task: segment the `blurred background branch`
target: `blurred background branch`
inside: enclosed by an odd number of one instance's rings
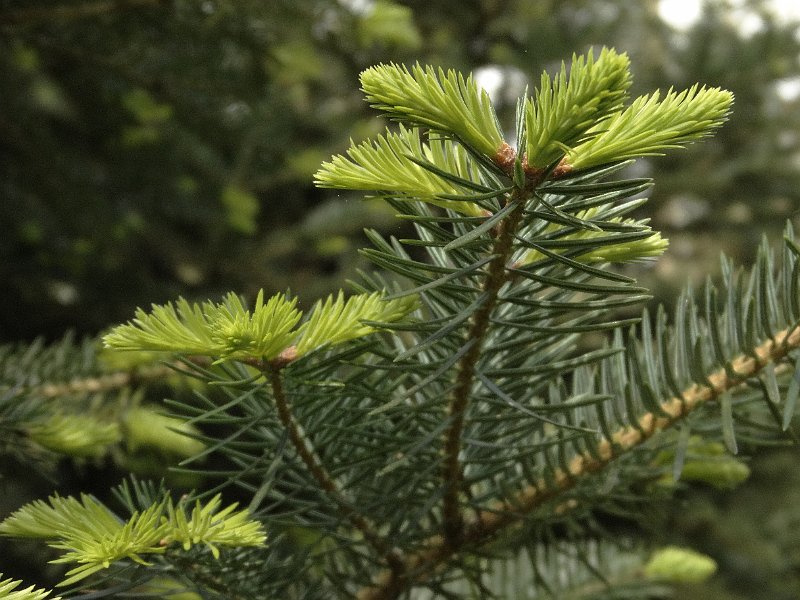
[[[13,10],[0,14],[0,25],[19,24],[27,24],[45,21],[72,19],[78,19],[147,6],[152,6],[164,4],[163,0],[117,0],[111,1],[103,1],[78,3],[73,5],[56,5],[52,6]]]

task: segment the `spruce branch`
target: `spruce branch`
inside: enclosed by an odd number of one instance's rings
[[[30,392],[49,399],[67,396],[101,393],[121,389],[136,384],[163,379],[175,373],[174,369],[168,365],[147,365],[128,371],[121,371],[100,375],[74,379],[64,384],[48,383],[29,388]]]
[[[702,310],[687,291],[670,329],[663,314],[624,319],[613,311],[650,298],[632,277],[610,270],[607,264],[658,256],[667,244],[644,220],[630,215],[644,203],[649,180],[616,180],[628,159],[684,144],[707,135],[724,120],[732,98],[727,92],[699,88],[642,97],[625,109],[622,104],[630,82],[627,57],[605,48],[598,57],[577,57],[554,78],[545,75],[534,99],[520,99],[517,114],[518,151],[503,141],[488,99],[468,77],[421,67],[378,66],[362,74],[369,101],[401,123],[398,130],[356,146],[322,166],[315,177],[319,186],[374,191],[416,228],[417,238],[407,240],[366,232],[373,245],[362,254],[403,280],[365,273],[360,294],[346,298],[341,292],[321,300],[304,316],[284,294],[258,299],[252,309],[231,293],[220,303],[177,303],[137,312],[135,321],[115,329],[105,340],[108,347],[198,354],[216,366],[195,371],[216,391],[196,403],[171,402],[199,427],[197,436],[232,463],[214,473],[255,492],[251,506],[264,506],[264,519],[289,538],[290,557],[253,544],[213,557],[226,540],[258,537],[260,529],[232,507],[171,505],[158,493],[135,505],[141,513],[161,505],[159,525],[169,526],[156,547],[175,542],[159,559],[192,571],[196,587],[224,595],[227,581],[238,580],[232,598],[292,589],[292,595],[355,596],[362,600],[405,597],[416,585],[453,599],[471,585],[486,597],[492,592],[481,577],[488,557],[506,557],[522,548],[546,554],[563,551],[590,571],[599,567],[581,554],[589,547],[560,539],[564,524],[582,540],[595,534],[590,516],[598,507],[644,501],[635,484],[671,473],[727,485],[747,475],[740,460],[710,463],[723,448],[736,449],[736,435],[745,441],[774,440],[789,425],[800,394],[800,375],[779,380],[800,351],[799,250],[788,229],[781,269],[773,269],[772,254],[763,247],[751,276],[739,277],[723,262],[724,291],[707,286]],[[687,428],[697,422],[713,432],[698,452]],[[580,343],[583,337],[609,333],[607,345],[587,351]],[[618,475],[609,493],[597,494],[597,475]],[[207,546],[198,562],[181,550],[189,543]],[[133,550],[126,561],[146,560],[151,552]],[[585,579],[563,588],[593,592]],[[686,435],[672,435],[670,428],[687,420]],[[537,589],[547,588],[547,577],[535,572]],[[644,581],[645,588],[665,590],[659,581]],[[559,570],[557,560],[536,563]]]
[[[101,351],[97,340],[85,340],[78,344],[68,334],[63,340],[46,347],[37,341],[30,344],[0,346],[0,426],[4,431],[4,450],[15,454],[23,460],[32,456],[42,461],[39,467],[47,467],[62,455],[80,460],[102,458],[123,440],[131,443],[130,432],[124,421],[139,409],[124,408],[136,403],[129,398],[129,388],[144,387],[156,382],[179,385],[175,364],[154,364],[160,357],[154,353],[127,355],[124,360],[111,359]],[[152,433],[157,445],[170,437]]]
[[[443,528],[444,538],[453,545],[458,545],[463,534],[463,518],[460,499],[462,491],[463,469],[459,457],[461,450],[465,416],[476,375],[476,367],[501,289],[508,280],[507,264],[513,250],[513,241],[522,218],[530,192],[518,189],[508,201],[508,206],[513,207],[508,217],[499,224],[500,231],[491,253],[494,257],[491,262],[482,288],[484,299],[471,318],[470,327],[464,342],[471,345],[457,364],[456,382],[447,410],[448,427],[445,432],[443,447],[444,459],[443,476],[445,491],[443,502]]]
[[[141,555],[163,553],[165,548],[159,543],[169,529],[159,522],[164,505],[154,505],[142,513],[135,513],[127,523],[121,522],[111,511],[88,495],[82,495],[80,500],[70,497],[64,498],[57,496],[50,497],[49,504],[42,501],[35,501],[19,509],[0,524],[0,534],[15,537],[30,537],[47,539],[52,547],[66,551],[64,556],[54,561],[60,563],[76,563],[80,565],[67,572],[67,578],[59,585],[70,585],[96,572],[109,567],[111,563],[124,559],[130,559],[141,564],[147,564]]]
[[[459,73],[415,65],[410,71],[404,66],[391,64],[372,67],[361,73],[362,88],[372,106],[386,113],[390,118],[410,124],[430,128],[447,135],[455,136],[463,143],[476,149],[480,153],[492,158],[504,145],[502,134],[488,94],[479,88],[471,76],[466,78]]]
[[[113,359],[99,350],[97,341],[90,338],[77,343],[69,333],[63,340],[47,346],[40,340],[24,344],[9,344],[0,346],[0,393],[10,392],[13,398],[34,398],[41,401],[63,398],[85,397],[97,394],[105,394],[131,386],[144,385],[151,381],[162,380],[175,372],[169,365],[156,363],[164,355],[138,353],[123,360]]]
[[[609,438],[602,439],[594,452],[581,454],[571,459],[568,469],[557,471],[552,483],[543,481],[519,493],[515,498],[492,507],[481,516],[472,527],[477,531],[488,533],[506,525],[519,517],[513,516],[514,511],[528,513],[556,494],[574,485],[579,478],[595,473],[619,457],[641,445],[657,434],[667,430],[699,408],[723,396],[757,375],[769,365],[778,363],[790,353],[800,347],[800,327],[796,326],[777,333],[774,338],[766,341],[754,348],[752,355],[741,356],[731,362],[728,368],[722,368],[704,377],[705,383],[695,383],[680,395],[660,402],[657,411],[645,413],[639,417],[636,425],[619,429]]]
[[[80,498],[52,496],[47,503],[40,500],[25,505],[0,523],[0,536],[44,539],[52,547],[66,552],[53,563],[74,563],[78,565],[66,573],[67,578],[58,585],[69,586],[124,559],[147,566],[146,555],[164,555],[170,543],[179,542],[185,551],[198,544],[208,546],[215,557],[219,556],[218,546],[239,547],[262,546],[267,538],[262,524],[249,518],[247,511],[234,512],[235,504],[219,511],[220,497],[216,496],[204,506],[197,502],[190,517],[186,517],[184,505],[175,506],[168,497],[152,504],[143,511],[135,511],[127,521],[123,521],[109,509],[90,496],[83,494]]]

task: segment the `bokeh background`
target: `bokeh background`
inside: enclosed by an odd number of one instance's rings
[[[542,73],[592,46],[611,45],[630,54],[635,80],[633,94],[700,83],[731,89],[737,97],[732,118],[716,137],[682,152],[637,162],[636,175],[657,178],[646,212],[672,242],[668,255],[639,274],[667,305],[688,279],[698,284],[716,271],[721,250],[746,265],[764,234],[776,240],[788,219],[800,226],[800,10],[797,1],[695,0],[0,0],[0,343],[60,339],[67,330],[90,336],[131,317],[134,308],[183,296],[194,299],[217,298],[230,289],[251,296],[262,287],[269,293],[291,289],[306,305],[358,275],[364,226],[389,231],[397,227],[390,210],[352,195],[314,189],[311,175],[324,159],[386,126],[362,101],[357,73],[378,62],[426,63],[473,72],[494,97],[503,124],[511,123],[515,98]],[[800,470],[795,449],[760,451],[750,480],[732,494],[700,486],[689,490],[642,535],[692,545],[719,560],[721,572],[696,598],[789,600],[800,597]],[[65,466],[62,480],[105,480],[108,472]],[[14,482],[30,474],[4,473],[2,512],[15,505]],[[0,572],[11,560],[15,548],[0,547]]]

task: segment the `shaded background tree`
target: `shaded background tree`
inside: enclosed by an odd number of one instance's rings
[[[777,235],[786,218],[799,219],[800,43],[797,24],[768,2],[708,0],[695,20],[677,28],[662,18],[678,1],[566,0],[375,1],[341,0],[41,0],[0,0],[0,216],[5,226],[0,241],[0,342],[58,337],[67,329],[90,335],[129,317],[135,307],[176,297],[213,298],[232,288],[247,294],[263,286],[269,293],[291,287],[308,303],[352,275],[361,264],[357,251],[362,227],[386,228],[392,222],[384,206],[313,189],[310,176],[323,160],[345,148],[349,137],[365,137],[384,126],[368,112],[357,89],[357,73],[378,61],[421,62],[475,72],[501,101],[503,122],[510,123],[514,106],[503,102],[565,57],[594,45],[608,44],[631,54],[638,93],[654,88],[683,87],[695,81],[730,89],[737,95],[733,117],[716,138],[681,154],[640,162],[640,175],[659,172],[651,206],[655,226],[671,238],[672,248],[656,269],[640,273],[664,300],[687,279],[715,270],[720,249],[742,262],[751,260],[763,229]],[[703,489],[686,502],[693,510],[674,517],[678,532],[718,558],[746,597],[793,598],[799,593],[797,544],[790,527],[778,527],[762,544],[734,545],[716,511],[695,508],[725,506],[728,499]],[[751,505],[768,500],[754,492],[793,453],[760,458]],[[798,493],[791,479],[776,495],[777,477],[772,477],[770,502]],[[768,512],[791,523],[800,516],[778,504]],[[734,598],[719,578],[719,598]]]

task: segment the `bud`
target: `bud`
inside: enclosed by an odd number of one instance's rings
[[[654,553],[644,568],[644,572],[647,578],[678,583],[702,583],[715,573],[717,568],[716,562],[710,557],[690,549],[673,546],[669,546],[659,550]]]
[[[665,252],[669,244],[668,240],[662,237],[659,231],[646,238],[602,247],[577,258],[585,262],[605,262],[614,263],[631,262],[660,256]]]
[[[35,423],[29,426],[27,432],[31,439],[43,447],[55,452],[78,458],[99,458],[106,454],[108,447],[120,441],[121,435],[119,427],[117,423],[99,419],[91,415],[59,414],[53,414],[46,419]]]
[[[732,457],[726,457],[716,460],[694,460],[685,462],[680,479],[686,481],[698,481],[706,483],[720,489],[731,489],[746,481],[750,474],[750,470],[746,463]]]
[[[747,480],[750,474],[750,470],[747,464],[739,458],[730,455],[722,443],[705,441],[699,436],[691,436],[688,445],[686,457],[679,477],[681,481],[701,482],[715,487],[719,489],[732,489]],[[659,453],[654,462],[658,466],[672,466],[675,459],[675,450],[666,450]],[[661,478],[660,483],[667,485],[675,485],[671,470]]]
[[[180,419],[163,415],[149,408],[143,407],[137,407],[128,412],[124,421],[128,450],[133,452],[142,447],[154,449],[164,454],[182,457],[192,457],[199,453],[205,448],[204,444],[190,436],[199,433],[197,429]]]

